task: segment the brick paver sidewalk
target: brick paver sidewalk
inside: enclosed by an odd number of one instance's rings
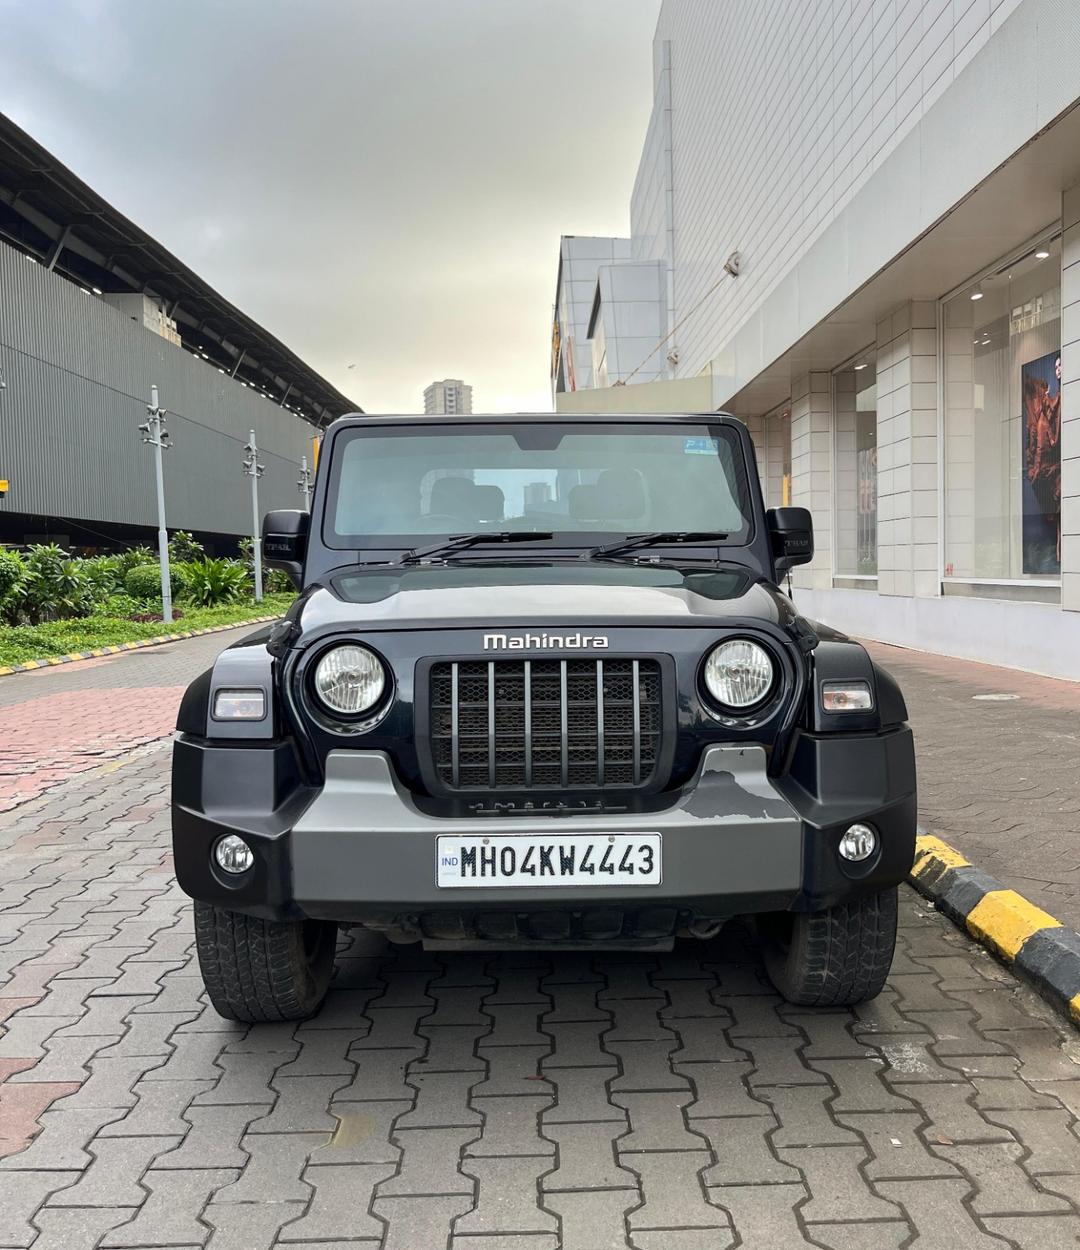
[[[839,1250],[987,1250],[998,1245],[1043,1250],[1080,1245],[1080,1040],[987,955],[905,888],[899,949],[888,988],[875,1003],[853,1011],[810,1012],[784,1005],[771,991],[746,928],[663,955],[433,955],[344,934],[332,991],[322,1015],[307,1024],[246,1028],[223,1021],[207,1006],[192,949],[190,906],[172,881],[167,822],[168,743],[130,753],[149,726],[133,708],[171,724],[178,692],[228,636],[0,682],[0,716],[18,713],[30,743],[50,708],[48,790],[0,816],[0,1247],[75,1250],[123,1246],[261,1250],[285,1246],[382,1250],[780,1250],[811,1245]],[[1044,732],[1044,752],[1020,747],[1035,786],[1014,819],[1029,831],[1038,818],[1038,792],[1063,791],[1047,700],[1073,697],[1059,682],[1033,696],[1030,678],[982,669],[973,685],[962,667],[889,651],[914,708],[928,821],[965,845],[947,797],[961,778],[971,801],[997,787],[1001,820],[1010,802],[1005,740]],[[67,760],[79,765],[94,733],[113,762],[56,784]],[[992,736],[981,786],[966,761],[980,758],[971,726]],[[1001,824],[987,834],[987,846],[1022,848]],[[974,701],[971,693],[1011,693],[1030,692],[1006,703]]]
[[[1072,927],[1080,930],[1080,684],[869,643],[869,650],[898,678],[906,697],[916,740],[920,814],[926,827],[963,851],[974,863]]]
[[[177,708],[187,683],[210,664],[223,648],[252,630],[250,626],[236,630],[56,668],[43,669],[0,679],[0,812],[6,811],[76,773],[90,770],[139,746],[170,734],[175,724]]]
[[[303,1025],[236,1027],[208,1009],[192,952],[191,909],[168,873],[167,750],[153,751],[106,774],[78,778],[0,818],[0,983],[0,1014],[8,1015],[0,1049],[0,1246],[42,1250],[182,1246],[251,1250],[298,1245],[376,1250],[720,1250],[738,1245],[773,1250],[812,1245],[840,1250],[1076,1246],[1080,1237],[1080,1047],[1075,1033],[905,887],[900,946],[888,988],[877,1002],[853,1011],[810,1012],[782,1004],[771,991],[745,929],[662,956],[575,953],[436,956],[362,936],[342,938],[334,986],[322,1015]]]

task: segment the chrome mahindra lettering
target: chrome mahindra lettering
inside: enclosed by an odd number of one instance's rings
[[[608,636],[592,635],[576,632],[569,634],[517,634],[491,633],[483,635],[483,650],[557,649],[562,650],[605,649],[609,647]]]

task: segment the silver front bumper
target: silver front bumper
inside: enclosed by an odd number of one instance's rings
[[[663,839],[663,883],[633,889],[634,905],[689,904],[730,899],[732,912],[739,910],[739,899],[797,893],[802,883],[803,827],[798,815],[767,777],[765,751],[759,746],[712,746],[704,753],[698,773],[676,804],[661,812],[437,818],[423,813],[395,778],[386,755],[378,752],[334,751],[327,756],[325,785],[292,829],[292,895],[308,915],[347,909],[351,903],[389,912],[421,912],[440,907],[480,907],[491,908],[609,904],[619,899],[618,887],[579,887],[440,889],[436,883],[436,837],[454,833],[515,836],[623,832],[661,832]]]

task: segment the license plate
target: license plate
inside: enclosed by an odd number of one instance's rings
[[[544,836],[438,836],[437,841],[437,885],[444,888],[582,886],[650,886],[662,881],[660,833],[616,834]]]

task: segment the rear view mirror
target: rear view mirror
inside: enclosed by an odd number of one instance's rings
[[[767,520],[776,576],[777,580],[792,567],[810,562],[814,554],[813,524],[810,512],[803,507],[783,507],[768,510]]]
[[[299,590],[310,522],[310,513],[299,510],[274,510],[264,516],[262,531],[262,554],[267,565],[285,571]]]

